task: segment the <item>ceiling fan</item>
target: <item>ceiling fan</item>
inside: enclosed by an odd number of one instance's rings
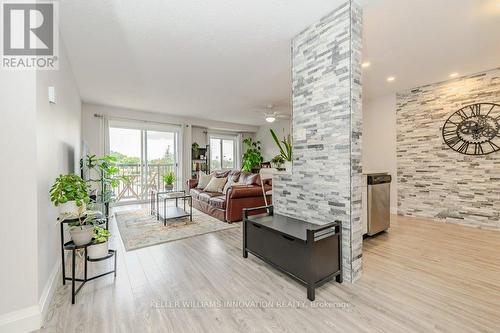
[[[266,122],[272,123],[273,122],[277,119],[279,118],[282,119],[288,119],[290,116],[287,114],[280,113],[274,110],[275,109],[275,105],[273,104],[269,104],[265,106],[264,114]]]

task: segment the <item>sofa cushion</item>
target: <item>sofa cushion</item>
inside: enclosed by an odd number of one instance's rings
[[[238,182],[240,177],[241,171],[237,170],[231,170],[228,175],[228,182],[231,177],[234,182]]]
[[[225,184],[226,184],[227,180],[227,178],[225,177],[221,178],[213,177],[210,181],[208,185],[204,188],[205,191],[210,192],[222,192]]]
[[[232,170],[219,170],[212,173],[214,174],[216,178],[226,178],[231,171]]]
[[[240,183],[247,185],[256,185],[260,186],[261,184],[260,179],[260,175],[258,174],[245,172],[241,172],[239,180],[239,184]]]
[[[210,198],[209,202],[211,205],[216,207],[220,209],[225,209],[226,207],[226,200],[225,196],[215,196],[211,198]]]
[[[196,188],[200,189],[204,189],[209,183],[213,176],[212,174],[207,175],[203,174],[200,174],[200,175],[197,187]]]
[[[191,198],[198,199],[201,192],[202,194],[203,192],[203,190],[195,188],[192,188],[189,193],[193,197]]]
[[[209,203],[209,202],[212,197],[220,196],[223,194],[219,192],[206,192],[204,191],[199,194],[197,199],[204,202]]]

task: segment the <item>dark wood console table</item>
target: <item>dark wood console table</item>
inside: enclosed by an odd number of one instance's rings
[[[307,298],[313,302],[315,298],[315,288],[335,277],[337,282],[342,283],[341,222],[337,221],[322,225],[318,225],[273,213],[273,206],[244,209],[243,244],[243,257],[247,258],[249,252],[307,286]],[[267,209],[267,214],[248,216],[249,212],[261,209]]]

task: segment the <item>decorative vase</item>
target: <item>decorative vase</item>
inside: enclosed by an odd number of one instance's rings
[[[78,226],[72,227],[69,231],[74,244],[77,246],[79,246],[87,244],[91,242],[93,235],[94,226],[90,225],[81,225],[83,226]]]
[[[284,166],[285,164],[285,170],[288,172],[292,172],[292,161],[285,161]]]
[[[173,188],[173,184],[168,185],[170,184],[165,184],[165,190],[172,190]]]
[[[92,245],[87,248],[87,253],[89,258],[92,259],[98,259],[104,257],[109,254],[108,253],[108,241]]]
[[[77,217],[81,215],[81,212],[84,212],[86,209],[86,205],[83,201],[81,207],[77,206],[76,201],[69,201],[65,203],[63,203],[58,205],[59,211],[59,215],[62,216],[66,216]]]

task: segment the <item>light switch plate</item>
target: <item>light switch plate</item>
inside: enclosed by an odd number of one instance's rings
[[[56,104],[56,96],[55,87],[51,86],[49,86],[48,89],[48,97],[49,103]]]

